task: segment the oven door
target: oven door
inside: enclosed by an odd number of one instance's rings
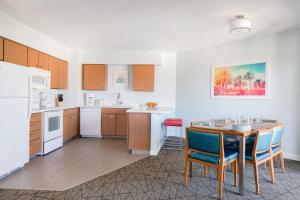
[[[62,136],[63,134],[63,111],[61,110],[59,111],[54,111],[44,112],[44,116],[43,133],[43,140],[44,144],[46,142]]]

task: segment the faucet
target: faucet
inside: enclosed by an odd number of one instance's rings
[[[116,104],[119,105],[123,104],[123,102],[121,100],[121,95],[119,91],[117,94]]]

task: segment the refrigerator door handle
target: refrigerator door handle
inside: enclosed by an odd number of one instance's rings
[[[28,120],[30,123],[30,120],[32,112],[32,79],[30,74],[28,78],[29,79],[28,82],[28,97],[29,95],[28,102]]]

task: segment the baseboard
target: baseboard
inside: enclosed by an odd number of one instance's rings
[[[300,161],[300,155],[299,154],[285,153],[284,154],[284,158],[292,160]]]

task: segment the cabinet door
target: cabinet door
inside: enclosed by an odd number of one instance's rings
[[[84,64],[83,67],[83,75],[82,84],[83,90],[95,90],[97,91],[106,90],[107,84],[107,65],[101,64]]]
[[[49,56],[46,54],[42,52],[39,52],[39,66],[40,68],[45,70],[49,70]]]
[[[0,59],[2,62],[4,58],[3,55],[4,57],[3,53],[4,55],[3,49],[4,43],[3,45],[4,42],[2,37],[0,37]]]
[[[133,90],[138,91],[145,91],[150,92],[154,90],[154,65],[134,65],[133,68]]]
[[[101,132],[102,136],[115,136],[116,134],[116,114],[102,114],[101,117]]]
[[[30,157],[31,157],[41,151],[41,139],[35,139],[37,140],[30,141],[30,148],[29,146]]]
[[[129,150],[149,150],[150,148],[150,143],[151,123],[151,119],[150,114],[138,113],[131,113],[128,115],[129,119],[128,117],[129,123],[128,121],[129,126],[128,133],[128,146]]]
[[[63,140],[64,142],[69,140],[71,137],[71,116],[65,116],[63,122]]]
[[[126,114],[117,114],[116,131],[116,135],[119,136],[127,136],[128,124],[128,115]]]
[[[27,47],[18,43],[12,41],[7,39],[4,39],[4,61],[20,65],[27,66]]]
[[[78,129],[78,125],[79,121],[78,114],[73,114],[71,117],[71,136],[74,137],[78,135],[79,134]]]
[[[59,60],[58,68],[58,72],[59,88],[62,89],[67,89],[68,87],[68,63],[66,61],[60,60]]]
[[[38,51],[34,49],[30,48],[28,48],[28,66],[31,67],[35,67],[39,68],[39,61],[38,56],[39,58],[38,54]]]
[[[51,73],[51,88],[54,89],[58,89],[59,87],[59,83],[58,66],[58,59],[52,56],[49,56],[49,69]]]

